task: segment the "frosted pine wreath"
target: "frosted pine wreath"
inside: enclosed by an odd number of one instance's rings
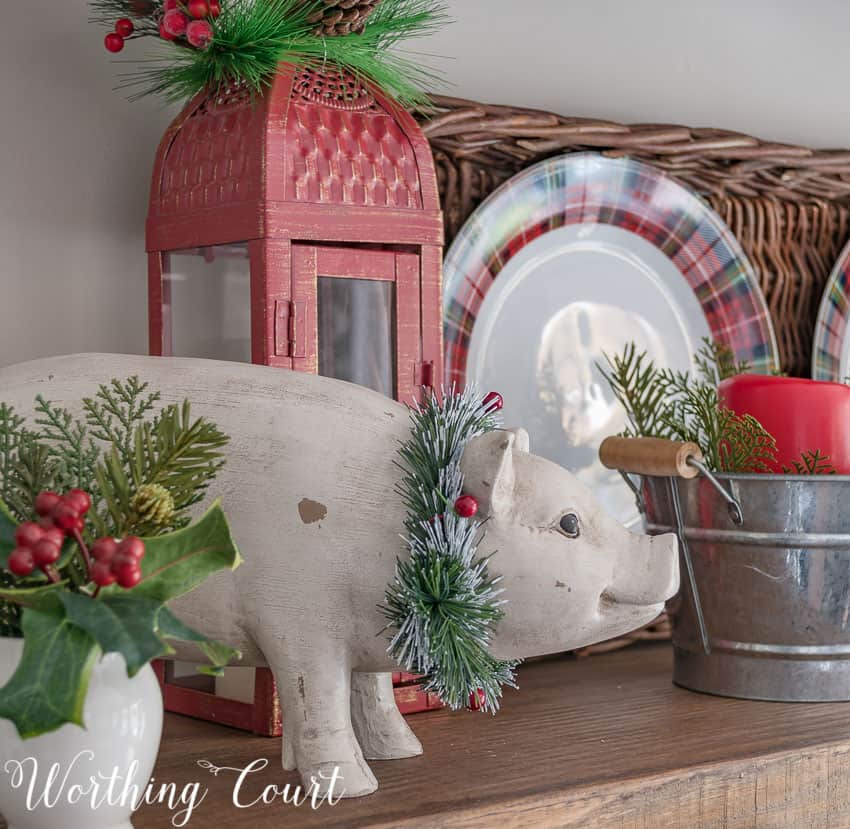
[[[139,69],[123,74],[120,87],[135,90],[134,98],[156,93],[171,101],[188,98],[203,90],[213,94],[242,85],[258,94],[271,83],[282,61],[300,68],[348,72],[367,86],[374,85],[403,106],[428,106],[429,100],[423,91],[432,86],[436,75],[425,66],[395,50],[400,41],[429,34],[446,21],[445,7],[440,0],[239,0],[90,0],[93,22],[108,28],[103,44],[110,53],[123,52],[127,41],[150,36],[160,47],[159,54],[142,60]]]
[[[459,393],[446,394],[441,402],[434,392],[426,402],[411,409],[411,437],[401,445],[399,464],[405,473],[399,489],[408,512],[405,524],[409,557],[397,563],[395,581],[387,588],[383,611],[388,621],[387,628],[395,631],[387,651],[406,670],[423,675],[423,690],[435,693],[453,709],[469,706],[496,713],[504,684],[515,688],[514,670],[517,662],[495,660],[488,650],[497,623],[502,616],[499,579],[488,574],[489,557],[478,557],[478,547],[484,535],[475,497],[464,494],[460,460],[467,441],[499,427],[497,412],[502,407],[502,397],[492,392],[482,399],[469,389]]]

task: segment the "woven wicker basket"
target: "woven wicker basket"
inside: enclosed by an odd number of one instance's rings
[[[613,122],[560,116],[549,112],[484,104],[448,97],[434,97],[436,110],[419,116],[434,152],[445,217],[447,245],[451,242],[471,213],[494,189],[521,170],[545,158],[569,152],[596,151],[610,157],[628,156],[654,165],[705,197],[736,235],[755,270],[769,306],[779,344],[782,370],[792,375],[809,376],[814,322],[826,279],[850,231],[850,151],[813,149],[763,141],[743,134],[716,129],[696,129],[673,125],[642,124],[626,125]],[[637,642],[670,639],[670,623],[663,614],[654,623],[631,634],[577,651],[578,657],[614,650]]]
[[[653,124],[625,125],[607,121],[565,117],[543,111],[482,104],[455,98],[435,97],[436,112],[420,115],[424,131],[433,146],[442,195],[448,243],[452,240],[475,207],[500,184],[524,168],[547,157],[568,152],[593,150],[611,157],[628,156],[654,165],[704,196],[737,236],[756,271],[773,317],[783,372],[808,377],[815,319],[823,287],[834,262],[850,232],[850,151],[813,149],[769,142],[731,131]]]

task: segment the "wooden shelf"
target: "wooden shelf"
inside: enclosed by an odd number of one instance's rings
[[[381,785],[378,794],[314,811],[279,803],[239,810],[230,803],[236,774],[223,771],[216,777],[195,765],[200,759],[222,767],[243,767],[258,758],[269,758],[269,765],[244,791],[255,797],[265,784],[297,783],[297,776],[280,770],[280,740],[252,737],[226,728],[169,715],[156,774],[157,781],[201,781],[210,791],[189,825],[197,827],[417,827],[611,829],[731,829],[785,827],[850,827],[850,706],[843,704],[802,705],[746,702],[691,693],[671,685],[671,652],[658,644],[578,661],[568,658],[526,665],[520,672],[521,693],[509,692],[499,716],[441,710],[409,718],[425,749],[423,758],[371,764]],[[171,813],[162,806],[143,808],[134,819],[136,829],[164,829],[171,826]]]

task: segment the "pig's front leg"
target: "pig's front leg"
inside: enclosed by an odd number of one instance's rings
[[[372,793],[377,789],[377,782],[364,757],[353,730],[351,719],[351,674],[348,657],[343,648],[321,643],[302,653],[280,653],[280,643],[271,642],[262,650],[275,676],[281,701],[285,736],[283,743],[283,764],[285,768],[297,768],[305,787],[309,787],[315,779],[321,794],[325,794],[336,769],[338,779],[333,788],[334,796],[356,797]]]
[[[392,673],[367,673],[353,672],[352,677],[351,716],[354,730],[364,755],[368,759],[384,760],[404,758],[421,755],[422,746],[399,711],[395,699],[392,682]]]

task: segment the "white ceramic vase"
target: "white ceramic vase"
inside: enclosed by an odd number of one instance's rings
[[[94,668],[84,708],[85,730],[75,725],[66,725],[56,731],[27,740],[21,740],[13,724],[0,718],[0,812],[11,829],[66,829],[80,827],[88,829],[132,829],[133,785],[143,794],[151,776],[160,743],[163,718],[163,706],[158,681],[148,665],[132,679],[128,678],[123,656],[110,654],[101,659]],[[0,686],[4,685],[13,674],[22,654],[23,640],[0,638]]]

